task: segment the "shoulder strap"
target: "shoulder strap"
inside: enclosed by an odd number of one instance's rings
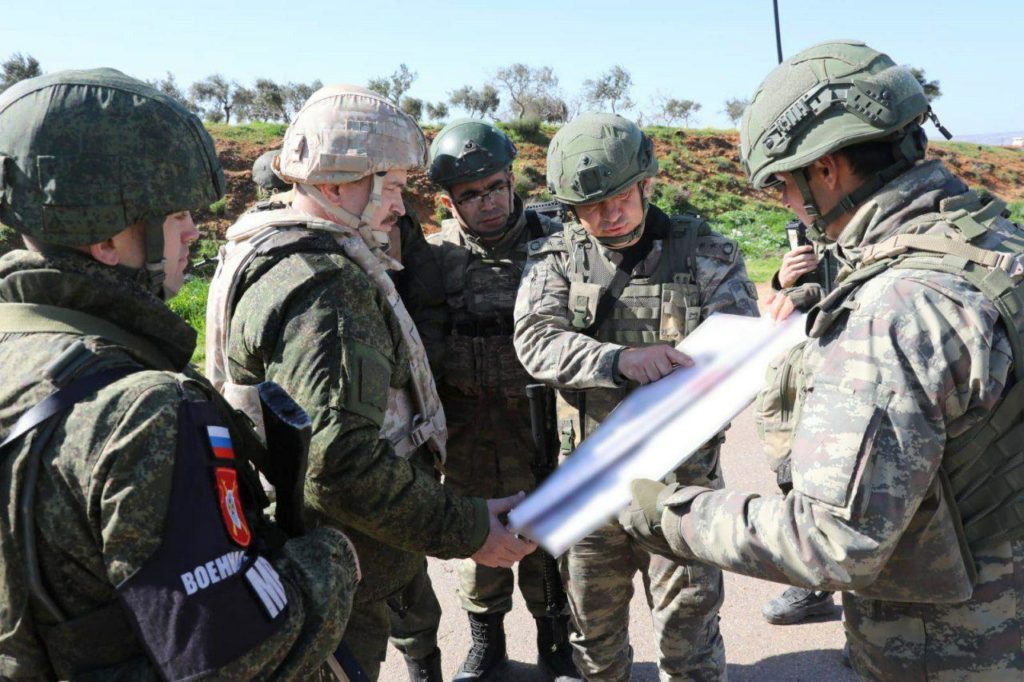
[[[149,366],[161,369],[173,369],[170,360],[150,342],[104,319],[85,313],[60,307],[41,304],[21,303],[1,303],[0,308],[0,333],[64,333],[100,337],[133,351]]]
[[[530,240],[538,239],[545,236],[544,230],[538,213],[530,209],[524,209],[525,220],[528,234]]]
[[[584,334],[590,335],[596,333],[608,316],[612,309],[631,279],[633,269],[647,258],[653,247],[653,238],[642,239],[637,245],[638,250],[629,257],[624,257],[617,267],[611,281],[599,300],[595,312],[594,319],[586,329],[582,330]]]

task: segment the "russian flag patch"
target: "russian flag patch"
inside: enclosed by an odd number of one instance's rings
[[[232,441],[228,429],[221,426],[207,426],[208,438],[215,457],[222,459],[235,459]]]

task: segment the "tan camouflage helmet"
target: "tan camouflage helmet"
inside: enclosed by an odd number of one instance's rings
[[[379,94],[359,86],[345,84],[326,86],[316,91],[306,102],[286,131],[277,165],[278,174],[286,181],[301,184],[339,184],[356,181],[368,175],[395,169],[413,170],[425,167],[427,151],[426,139],[415,120]]]

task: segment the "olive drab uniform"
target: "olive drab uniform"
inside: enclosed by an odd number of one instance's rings
[[[53,419],[0,449],[0,677],[5,679],[190,677],[306,679],[338,644],[356,590],[357,566],[354,552],[342,534],[322,528],[288,541],[260,515],[262,493],[248,461],[258,447],[244,420],[239,420],[207,382],[188,367],[196,333],[160,301],[137,285],[128,269],[102,266],[86,255],[66,250],[42,254],[16,250],[0,259],[0,442],[32,407],[59,390],[73,393],[84,381],[92,385]]]
[[[437,372],[439,392],[445,407],[449,433],[445,483],[461,493],[497,499],[535,488],[531,463],[533,452],[529,410],[524,387],[533,381],[519,361],[512,346],[513,308],[526,257],[528,242],[560,230],[559,222],[523,208],[521,199],[515,197],[515,222],[499,242],[487,245],[466,232],[454,218],[443,222],[439,232],[428,236],[442,267],[448,312],[441,365]],[[512,569],[490,568],[466,560],[459,563],[461,606],[471,614],[505,613],[511,609],[514,581]],[[538,618],[545,615],[541,552],[530,554],[519,563],[519,586],[531,614]]]
[[[244,409],[251,402],[249,386],[270,377],[282,384],[313,417],[314,432],[306,491],[310,517],[317,523],[346,528],[359,553],[364,574],[345,640],[369,676],[375,677],[387,643],[389,611],[420,610],[421,599],[433,600],[423,553],[444,557],[472,555],[485,540],[490,522],[484,500],[455,498],[436,485],[432,475],[409,460],[426,456],[443,465],[446,437],[444,417],[420,338],[385,268],[385,257],[377,256],[355,230],[284,208],[246,213],[230,231],[211,290],[208,312],[208,372],[230,400]]]
[[[752,576],[844,592],[844,621],[854,670],[869,679],[1019,679],[1024,672],[1021,577],[1024,573],[1024,522],[1021,425],[1024,421],[1024,314],[1024,232],[1004,218],[1002,202],[969,190],[937,161],[930,161],[903,174],[861,206],[839,236],[837,253],[845,260],[834,292],[812,311],[807,345],[790,363],[788,390],[798,398],[795,422],[790,422],[794,490],[785,498],[686,487],[667,500],[662,525],[665,538],[674,551]],[[784,434],[787,423],[777,420],[778,434]]]
[[[757,316],[756,296],[735,242],[714,234],[698,216],[686,215],[670,218],[652,205],[647,212],[644,234],[651,236],[650,252],[628,274],[617,267],[623,255],[602,245],[577,223],[566,223],[562,233],[530,243],[530,257],[517,300],[515,344],[524,366],[534,376],[557,387],[562,401],[560,427],[566,452],[602,421],[630,390],[615,374],[615,362],[622,349],[662,342],[676,344],[712,312]],[[564,556],[562,567],[577,631],[573,636],[576,664],[588,680],[626,680],[630,676],[631,652],[628,641],[628,614],[634,572],[643,571],[653,609],[661,679],[717,679],[725,674],[724,647],[718,627],[718,612],[723,596],[720,570],[695,562],[678,563],[648,553],[630,539],[617,522],[611,522],[572,547]],[[720,488],[719,436],[669,478]],[[611,288],[619,294],[606,317],[593,329],[603,292]]]

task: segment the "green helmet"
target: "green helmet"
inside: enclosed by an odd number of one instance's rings
[[[640,180],[656,175],[658,166],[653,143],[635,123],[615,114],[585,113],[563,126],[552,139],[547,154],[547,188],[557,200],[570,205],[593,203],[618,194]]]
[[[21,233],[49,244],[79,246],[102,242],[140,220],[147,225],[147,265],[157,279],[162,276],[162,225],[166,214],[211,204],[222,196],[226,185],[212,140],[197,117],[175,101],[142,82],[111,69],[58,72],[19,82],[0,96],[0,221]]]
[[[258,157],[252,168],[252,177],[253,181],[258,187],[266,192],[270,193],[289,189],[291,185],[279,177],[273,170],[273,163],[280,153],[280,148],[266,152]]]
[[[835,215],[820,216],[809,191],[803,195],[816,225],[808,228],[821,230],[844,212],[860,202],[887,182],[924,156],[926,139],[919,126],[931,111],[922,87],[908,68],[899,66],[888,56],[857,41],[842,40],[822,43],[805,50],[783,62],[766,77],[745,111],[741,126],[741,157],[752,186],[762,189],[774,183],[776,172],[799,172],[798,185],[807,182],[801,170],[817,159],[848,146],[869,141],[892,141],[897,164],[863,186],[859,196],[851,195]]]
[[[432,182],[444,188],[448,188],[455,184],[477,180],[509,168],[517,155],[517,150],[510,138],[495,125],[476,119],[467,118],[453,121],[444,127],[434,139],[430,147],[428,176]]]

